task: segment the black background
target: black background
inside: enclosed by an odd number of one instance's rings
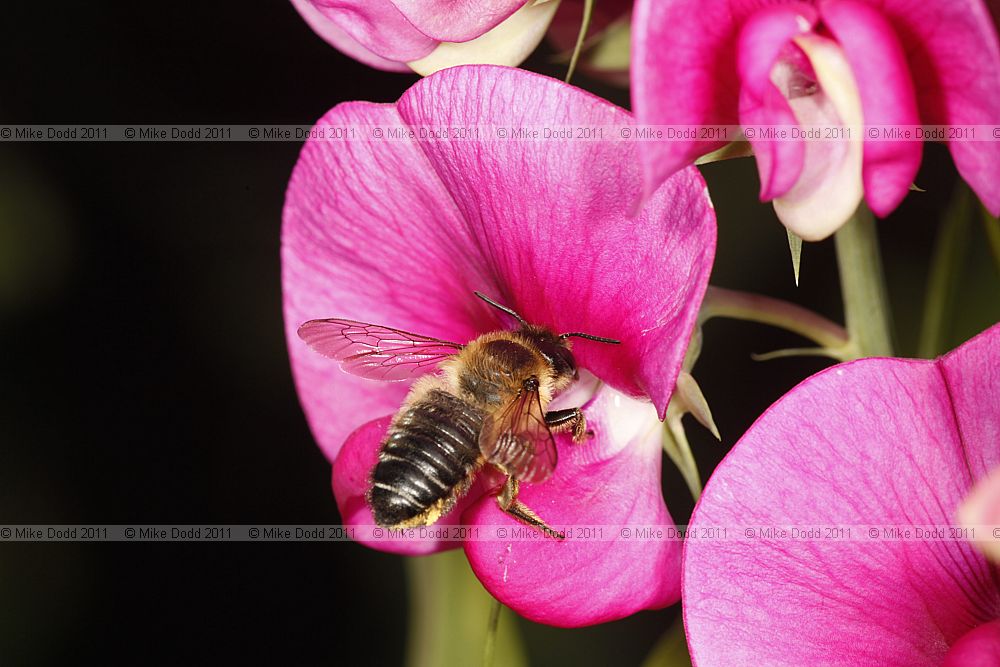
[[[338,522],[326,462],[311,438],[290,378],[282,330],[278,250],[283,192],[300,147],[297,143],[205,143],[0,143],[0,523],[320,524]],[[5,544],[0,547],[0,661],[4,664],[104,661],[163,664],[224,658],[249,662],[403,661],[406,605],[402,560],[349,543],[195,544],[110,544]],[[7,3],[0,26],[0,121],[6,124],[86,123],[309,124],[338,102],[350,99],[393,101],[416,77],[377,72],[343,57],[313,34],[288,3],[217,3],[195,9],[154,2],[115,5]],[[841,316],[832,241],[806,246],[800,288],[793,284],[784,230],[756,196],[756,172],[751,160],[706,167],[719,217],[719,247],[713,283],[795,300],[835,319]],[[749,354],[803,343],[795,336],[749,323],[713,321],[706,328],[703,356],[695,373],[713,407],[724,439],[721,445],[693,422],[688,429],[703,470],[708,471],[769,403],[827,362],[813,358],[754,363]],[[880,225],[901,353],[913,353],[932,241],[956,180],[946,149],[930,145],[918,183],[929,191],[911,194],[896,214]],[[532,658],[541,665],[558,658],[582,664],[638,663],[677,613],[676,607],[588,630],[556,630],[521,622]],[[950,328],[949,347],[996,321],[996,283],[984,243],[973,242],[965,269],[971,290]],[[664,487],[675,521],[685,523],[693,505],[677,472],[666,462]],[[577,82],[627,106],[627,93],[580,78]],[[526,66],[561,77],[562,71],[543,50]]]

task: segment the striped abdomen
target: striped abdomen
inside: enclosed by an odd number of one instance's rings
[[[368,499],[377,523],[382,526],[405,527],[431,524],[452,507],[460,495],[466,491],[481,463],[478,439],[485,415],[474,406],[441,389],[432,389],[404,409],[394,421],[381,447],[372,478],[373,483]]]

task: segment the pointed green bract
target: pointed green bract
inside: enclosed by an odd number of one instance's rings
[[[799,286],[800,270],[802,246],[802,239],[789,229],[786,228],[787,235],[796,286]]]

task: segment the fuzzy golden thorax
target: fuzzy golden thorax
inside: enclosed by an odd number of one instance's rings
[[[441,366],[450,390],[484,408],[495,408],[506,403],[516,397],[530,378],[537,380],[539,397],[543,406],[547,405],[554,395],[572,382],[576,374],[576,366],[567,342],[541,327],[525,326],[518,330],[490,332],[470,341],[459,354]]]

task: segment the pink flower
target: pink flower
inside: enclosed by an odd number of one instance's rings
[[[640,124],[720,125],[971,125],[1000,123],[1000,48],[992,18],[981,0],[820,0],[813,2],[730,0],[637,0],[633,24],[633,105]],[[761,201],[772,200],[781,222],[800,236],[814,241],[832,234],[853,212],[863,196],[877,216],[886,216],[901,203],[918,170],[923,144],[912,140],[874,140],[866,133],[863,141],[771,141],[751,138],[761,179]],[[948,143],[958,170],[994,215],[1000,214],[1000,142],[979,140]],[[725,144],[691,140],[643,144],[642,153],[647,190],[696,158]]]
[[[696,665],[995,665],[1000,654],[1000,589],[994,568],[971,544],[948,534],[917,539],[916,529],[954,525],[958,506],[973,485],[1000,462],[1000,324],[995,326],[939,360],[865,359],[832,367],[804,381],[764,413],[727,456],[711,478],[694,513],[691,529],[699,532],[710,526],[729,526],[728,539],[689,541],[685,548],[683,589],[686,629]],[[764,528],[808,529],[813,526],[834,528],[804,539],[759,532]],[[908,530],[910,539],[887,539],[886,525]]]
[[[463,343],[481,334],[511,326],[510,319],[473,297],[476,289],[518,311],[528,321],[560,331],[583,331],[619,339],[617,347],[579,339],[572,350],[578,365],[603,382],[579,383],[562,398],[581,406],[595,437],[579,445],[557,435],[559,462],[550,480],[522,487],[520,499],[550,524],[672,524],[660,490],[662,416],[673,390],[708,279],[715,243],[714,213],[703,181],[695,169],[682,170],[651,196],[635,220],[629,216],[631,203],[638,195],[639,171],[631,144],[608,141],[509,141],[487,139],[307,142],[289,184],[284,215],[282,258],[286,328],[293,371],[304,409],[319,444],[333,464],[333,488],[344,523],[365,526],[374,524],[365,496],[378,449],[392,415],[399,409],[408,387],[346,376],[334,362],[309,349],[295,333],[304,320],[342,316]],[[680,549],[676,543],[546,540],[536,541],[467,541],[464,546],[473,569],[493,595],[528,618],[555,625],[573,626],[601,622],[678,601]],[[330,111],[316,127],[380,126],[387,135],[433,127],[604,126],[631,122],[626,112],[580,90],[545,77],[509,68],[470,66],[443,71],[416,83],[396,104],[345,103]],[[440,523],[521,526],[497,507],[490,481],[484,476]],[[413,555],[460,545],[430,541],[372,542],[373,547]]]
[[[464,64],[518,65],[533,51],[543,37],[559,4],[558,0],[376,0],[291,0],[293,4],[309,25],[330,44],[350,57],[378,69],[403,72],[413,71],[425,75],[452,66]]]

